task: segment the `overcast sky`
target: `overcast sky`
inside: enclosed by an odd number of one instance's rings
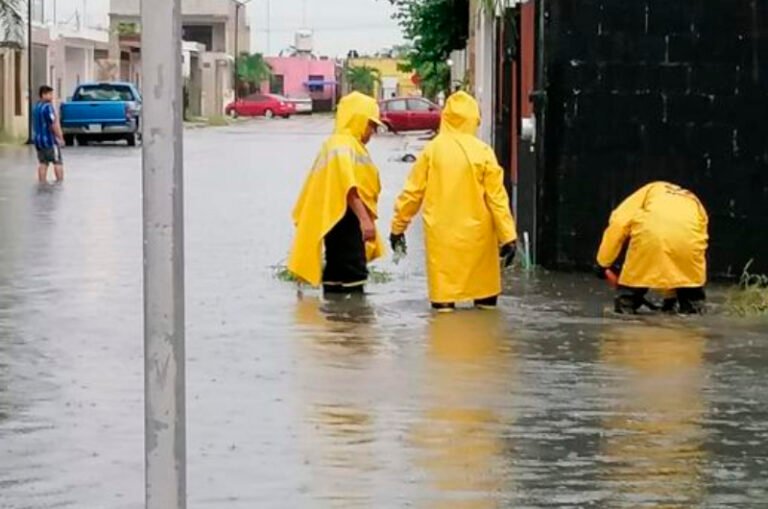
[[[403,42],[398,25],[390,18],[394,10],[388,0],[251,0],[248,6],[251,23],[253,51],[276,54],[294,43],[294,33],[306,25],[315,31],[314,40],[316,53],[328,56],[346,55],[350,49],[356,49],[361,53],[379,50]],[[53,1],[57,3],[58,19],[62,22],[72,17],[75,12],[84,13],[89,26],[108,26],[109,0],[46,0],[50,16]],[[271,36],[267,39],[267,6],[269,2]],[[224,2],[231,0],[218,0]]]
[[[248,7],[251,20],[252,40],[252,51],[257,52],[269,52],[275,54],[293,44],[296,30],[303,28],[305,22],[314,32],[315,52],[321,55],[332,56],[346,55],[350,49],[356,49],[361,53],[374,51],[403,42],[398,25],[390,18],[394,10],[387,0],[252,0]],[[268,3],[270,12],[269,21],[271,36],[267,37],[267,19]]]

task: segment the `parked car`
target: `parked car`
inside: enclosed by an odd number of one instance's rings
[[[129,146],[135,146],[141,135],[140,117],[142,100],[138,90],[132,83],[108,82],[82,84],[77,87],[72,97],[61,105],[60,118],[66,145],[73,146],[76,140],[78,144],[84,145],[92,141],[112,141],[125,140]]]
[[[314,110],[313,100],[309,97],[292,97],[288,96],[285,100],[290,103],[294,105],[296,110],[296,114],[312,114]]]
[[[236,117],[243,116],[263,116],[267,118],[272,118],[276,116],[288,118],[296,113],[296,109],[295,105],[282,96],[267,94],[255,93],[240,99],[227,105],[225,109],[225,113],[230,116]]]
[[[440,125],[441,109],[439,106],[423,98],[395,98],[383,101],[380,104],[382,120],[386,127],[384,129],[393,132],[418,131],[422,130],[437,131]]]

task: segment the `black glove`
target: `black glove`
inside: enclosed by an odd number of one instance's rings
[[[513,263],[516,255],[516,243],[512,242],[501,247],[500,252],[500,257],[502,261],[502,267],[506,268],[510,267]]]
[[[595,275],[598,279],[603,280],[607,279],[606,272],[607,269],[599,265],[595,265],[594,269],[594,273]]]
[[[407,254],[407,247],[406,238],[404,234],[390,234],[390,244],[392,251],[398,253]]]

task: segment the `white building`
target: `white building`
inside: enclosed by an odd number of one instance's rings
[[[208,117],[223,114],[226,104],[234,98],[234,63],[236,54],[250,52],[250,30],[246,7],[233,0],[182,0],[182,38],[185,43],[195,43],[195,47],[185,44],[183,54],[191,114]],[[102,78],[129,81],[141,86],[141,29],[140,0],[110,0],[110,40],[108,61],[99,63],[102,70],[110,69]]]
[[[26,37],[19,47],[7,47],[0,49],[0,118],[0,131],[4,136],[16,139],[27,136],[29,104],[37,99],[37,91],[41,85],[48,85],[53,87],[59,100],[70,96],[77,84],[95,79],[96,61],[99,51],[106,53],[109,37],[105,12],[94,11],[88,12],[88,0],[30,0],[32,4],[32,38],[31,59],[28,51]],[[32,83],[28,82],[27,67],[31,61]]]

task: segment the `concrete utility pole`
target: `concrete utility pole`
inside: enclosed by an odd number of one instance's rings
[[[141,16],[143,57],[143,201],[145,389],[145,492],[146,509],[186,509],[185,347],[183,189],[181,28],[181,0],[141,0]]]
[[[239,45],[240,40],[239,39],[240,35],[239,31],[240,25],[240,9],[245,7],[252,0],[233,0],[235,4],[235,19],[234,42],[234,81],[233,79],[235,94],[235,101],[239,99],[240,80],[239,73],[240,52]]]

